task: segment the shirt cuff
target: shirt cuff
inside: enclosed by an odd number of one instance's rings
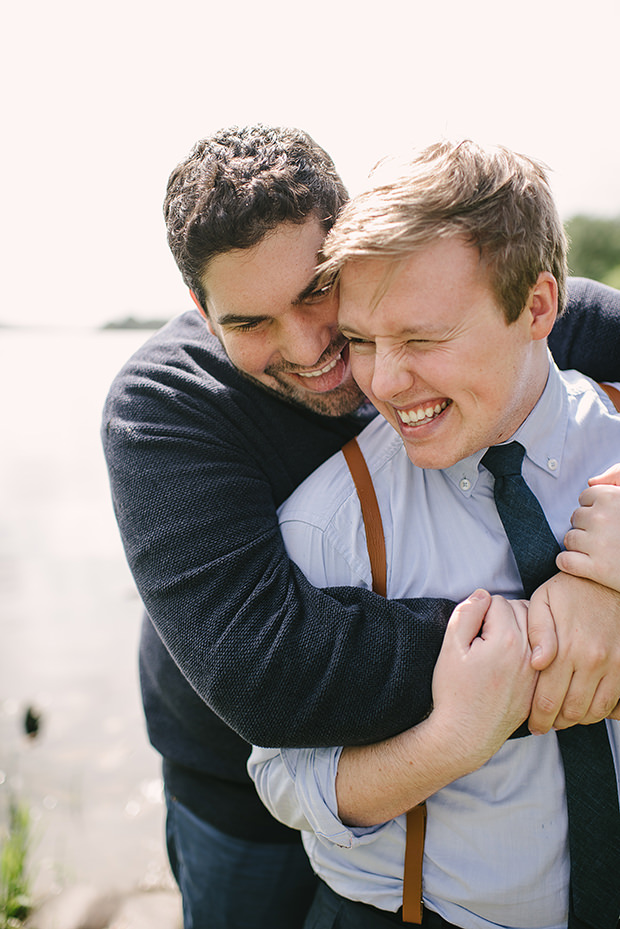
[[[388,824],[383,823],[372,827],[347,827],[339,818],[335,783],[342,747],[334,748],[304,749],[282,749],[283,762],[296,787],[296,794],[304,815],[319,840],[324,844],[350,848],[372,842],[379,831],[383,830]]]

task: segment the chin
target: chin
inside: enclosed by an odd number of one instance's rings
[[[321,415],[337,417],[352,413],[367,399],[353,379],[333,390],[322,393],[303,389],[286,382],[281,382],[274,379],[269,384],[244,372],[241,372],[249,379],[269,393],[302,408]]]
[[[304,392],[303,396],[297,396],[297,402],[305,408],[322,415],[333,416],[340,416],[349,414],[355,411],[366,398],[353,381],[350,385],[343,386],[334,391],[323,393]]]

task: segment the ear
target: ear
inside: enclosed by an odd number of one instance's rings
[[[557,317],[558,297],[558,287],[555,277],[549,272],[541,272],[535,284],[530,293],[526,310],[530,315],[531,323],[530,332],[533,340],[541,340],[546,338],[551,331]]]
[[[206,322],[209,330],[213,335],[215,335],[209,318],[207,313],[201,304],[194,292],[190,289],[189,291],[191,298],[199,312],[202,315]]]

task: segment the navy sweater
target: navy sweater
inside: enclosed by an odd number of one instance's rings
[[[315,590],[285,555],[275,510],[303,479],[361,429],[375,413],[370,407],[340,418],[317,415],[270,394],[237,373],[195,310],[171,321],[132,357],[113,382],[105,408],[102,432],[114,506],[127,558],[146,611],[140,646],[141,687],[150,740],[163,757],[166,785],[183,803],[224,831],[252,839],[291,841],[291,832],[273,820],[258,801],[245,769],[250,742],[266,746],[363,744],[393,735],[420,720],[429,710],[432,669],[453,604],[446,600],[387,601],[363,589]],[[560,367],[576,367],[599,380],[620,380],[620,293],[592,282],[572,280],[568,312],[557,324],[549,344]]]

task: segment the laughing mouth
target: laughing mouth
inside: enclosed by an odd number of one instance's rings
[[[341,359],[341,354],[339,354],[322,368],[311,372],[294,372],[299,376],[305,378],[310,378],[322,376],[332,370]]]
[[[396,410],[397,415],[401,422],[406,425],[420,425],[431,421],[442,413],[452,402],[451,400],[444,400],[433,405],[421,406],[414,409],[406,410]]]

